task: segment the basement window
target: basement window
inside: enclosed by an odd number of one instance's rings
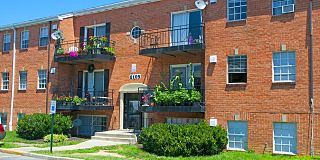
[[[245,121],[228,121],[228,147],[227,145],[228,150],[239,150],[244,151],[248,149],[248,123]]]
[[[294,123],[274,123],[274,138],[273,151],[274,153],[283,154],[296,154],[297,152],[297,131],[296,124]]]
[[[229,84],[236,83],[247,83],[247,56],[245,55],[235,55],[233,56],[229,56],[228,59],[228,82]]]

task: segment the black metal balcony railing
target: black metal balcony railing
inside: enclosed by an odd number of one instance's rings
[[[174,26],[173,27],[162,29],[147,31],[141,35],[139,43],[140,50],[140,54],[148,54],[148,52],[164,52],[182,50],[182,51],[189,50],[196,50],[203,49],[204,45],[204,24],[198,24],[190,25],[192,24],[188,25]],[[163,50],[158,50],[156,49],[161,49]]]
[[[79,90],[75,92],[71,91],[67,91],[55,90],[53,93],[53,99],[57,101],[57,109],[60,110],[104,110],[113,109],[113,98],[114,90],[104,91],[88,91]]]
[[[58,42],[55,47],[55,61],[58,62],[71,62],[69,61],[80,62],[93,61],[110,60],[114,60],[115,58],[115,42],[113,41],[108,40],[107,41],[105,37],[95,37],[90,40],[77,40]]]
[[[202,90],[191,89],[171,90],[156,91],[152,89],[139,89],[139,92],[142,93],[141,102],[141,106],[140,110],[143,112],[205,112],[205,104]]]

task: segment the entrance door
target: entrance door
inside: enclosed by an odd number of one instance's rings
[[[78,131],[77,135],[82,136],[93,136],[95,133],[96,132],[106,131],[107,129],[107,118],[106,116],[98,115],[78,115],[78,117],[81,121],[81,125],[78,127]]]
[[[104,96],[104,81],[105,83],[104,76],[104,71],[95,71],[91,73],[87,72],[85,72],[84,79],[85,84],[83,90],[84,91],[82,96],[85,97],[88,92],[90,95],[91,96]]]
[[[124,101],[125,99],[124,106],[124,129],[130,129],[141,130],[142,126],[142,114],[138,109],[140,105],[140,100],[141,94],[136,94],[128,93],[124,95]]]

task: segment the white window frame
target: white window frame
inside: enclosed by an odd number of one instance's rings
[[[31,33],[27,30],[21,32],[20,44],[20,48],[23,49],[28,49],[29,47],[29,35]],[[27,36],[25,35],[27,32]]]
[[[234,148],[230,148],[229,145],[229,135],[236,136],[246,136],[246,137],[248,141],[248,121],[228,121],[227,124],[227,138],[228,136],[227,150],[242,151],[246,151],[246,149]],[[242,135],[236,134],[230,134],[229,131],[229,122],[239,122],[246,123],[247,127],[247,133]],[[247,146],[248,148],[248,145]]]
[[[274,7],[274,1],[276,0],[272,0],[272,16],[279,16],[284,14],[293,13],[295,12],[296,8],[295,9],[296,5],[296,1],[294,0],[294,4],[289,4],[292,5],[293,5],[293,11],[289,12],[284,12],[284,7],[286,6],[290,6],[288,5],[283,5],[281,6],[282,12],[281,14],[277,15],[275,15],[274,10],[274,8],[281,8],[279,7]],[[283,1],[287,1],[289,0],[281,0]],[[282,1],[280,0],[278,0],[280,1]]]
[[[3,36],[3,49],[2,47],[3,52],[9,52],[11,48],[11,34],[9,33],[5,33]],[[6,43],[7,44],[9,44],[9,49],[7,50],[5,50]]]
[[[48,87],[46,86],[47,84],[47,71],[45,69],[41,69],[39,70],[38,71],[38,80],[37,89],[40,90],[44,90]],[[39,76],[41,76],[41,72],[44,72],[45,78],[41,77]],[[44,83],[40,81],[45,81],[45,83]],[[41,87],[44,85],[46,87]]]
[[[296,65],[297,61],[296,56],[296,51],[283,51],[281,52],[273,52],[272,55],[272,83],[292,83],[296,82],[297,78],[297,72],[296,68],[297,69],[296,67],[297,63]],[[275,77],[275,73],[274,68],[275,68],[274,63],[274,58],[273,60],[274,54],[290,53],[293,52],[295,55],[295,65],[288,65],[285,67],[295,67],[295,78],[294,82],[293,80],[288,80],[284,81],[284,79],[282,82],[281,77],[281,73],[280,76],[280,80],[276,81],[274,77]],[[279,67],[280,67],[280,71],[282,66],[283,67],[282,65],[281,67],[281,58],[280,60],[280,66],[276,66]],[[291,74],[287,75],[290,76],[290,75]]]
[[[44,47],[48,45],[49,43],[49,29],[46,25],[46,27],[42,27],[40,28],[39,37],[39,45],[40,47]],[[43,38],[47,38],[47,44],[45,45],[41,45],[41,39]],[[43,29],[47,29],[47,35],[43,35],[42,31],[43,33]]]
[[[235,19],[234,17],[234,20],[230,20],[229,15],[229,2],[230,0],[225,1],[227,2],[227,21],[230,22],[243,21],[247,19],[248,17],[248,4],[247,0],[246,1],[246,6],[245,4],[246,8],[247,8],[245,14],[246,12],[246,18],[242,19],[244,18],[241,18],[241,14],[245,12],[241,12],[241,7],[245,6],[240,4],[240,19]],[[236,7],[231,7],[234,8]],[[235,16],[235,11],[234,14]]]
[[[27,90],[27,71],[20,71],[19,74],[19,90]],[[25,73],[26,77],[25,78],[25,84],[20,83],[22,82],[21,79],[21,74],[24,73]],[[24,88],[21,86],[26,86]]]
[[[1,90],[6,91],[10,90],[9,89],[9,72],[2,72],[2,76],[1,74],[2,77]],[[4,80],[4,74],[7,74],[6,77],[8,79]],[[8,83],[6,84],[7,88],[4,88],[4,83]]]
[[[229,85],[236,84],[247,84],[248,80],[248,55],[243,55],[245,54],[241,55],[231,55],[227,56],[227,65],[226,74],[227,72],[226,77],[227,77],[226,80],[226,84],[231,84]],[[228,58],[233,56],[246,56],[246,72],[247,76],[246,79],[247,77],[247,82],[241,82],[233,83],[229,83],[229,67]]]
[[[169,80],[172,80],[172,70],[173,68],[184,67],[186,68],[186,79],[185,83],[186,85],[188,84],[188,80],[190,77],[189,72],[190,68],[190,64],[177,64],[175,65],[170,65],[170,71],[169,69],[170,74],[169,76]],[[199,63],[192,63],[192,72],[194,72],[194,66],[199,65],[201,66],[203,64]],[[186,86],[187,88],[191,86]],[[201,71],[202,73],[202,70]]]
[[[275,124],[279,123],[286,124],[294,124],[296,128],[295,127],[296,131],[295,131],[296,133],[296,137],[291,137],[283,136],[279,138],[291,138],[291,139],[295,138],[296,144],[295,148],[296,147],[297,154],[298,153],[298,149],[297,136],[297,124],[295,123],[278,122],[274,122],[273,125],[273,153],[275,154],[279,154],[292,155],[296,155],[296,153],[291,152],[287,152],[275,151],[275,137],[276,139],[275,134]],[[289,144],[290,146],[290,141]]]

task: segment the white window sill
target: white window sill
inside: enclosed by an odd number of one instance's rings
[[[296,83],[296,81],[274,81],[271,83],[278,83],[276,84],[287,83]]]
[[[19,87],[18,91],[26,91],[28,89],[20,89]]]
[[[227,83],[227,85],[246,85],[248,83]]]
[[[1,89],[0,91],[8,91],[8,89]]]
[[[246,150],[245,149],[235,148],[227,148],[228,151],[235,151],[246,152]]]
[[[46,90],[46,88],[37,88],[37,90]]]
[[[227,20],[228,23],[232,23],[241,22],[246,22],[248,20],[246,19],[241,19],[237,20]]]
[[[280,155],[288,155],[295,156],[296,154],[295,153],[285,152],[273,151],[273,154]]]

